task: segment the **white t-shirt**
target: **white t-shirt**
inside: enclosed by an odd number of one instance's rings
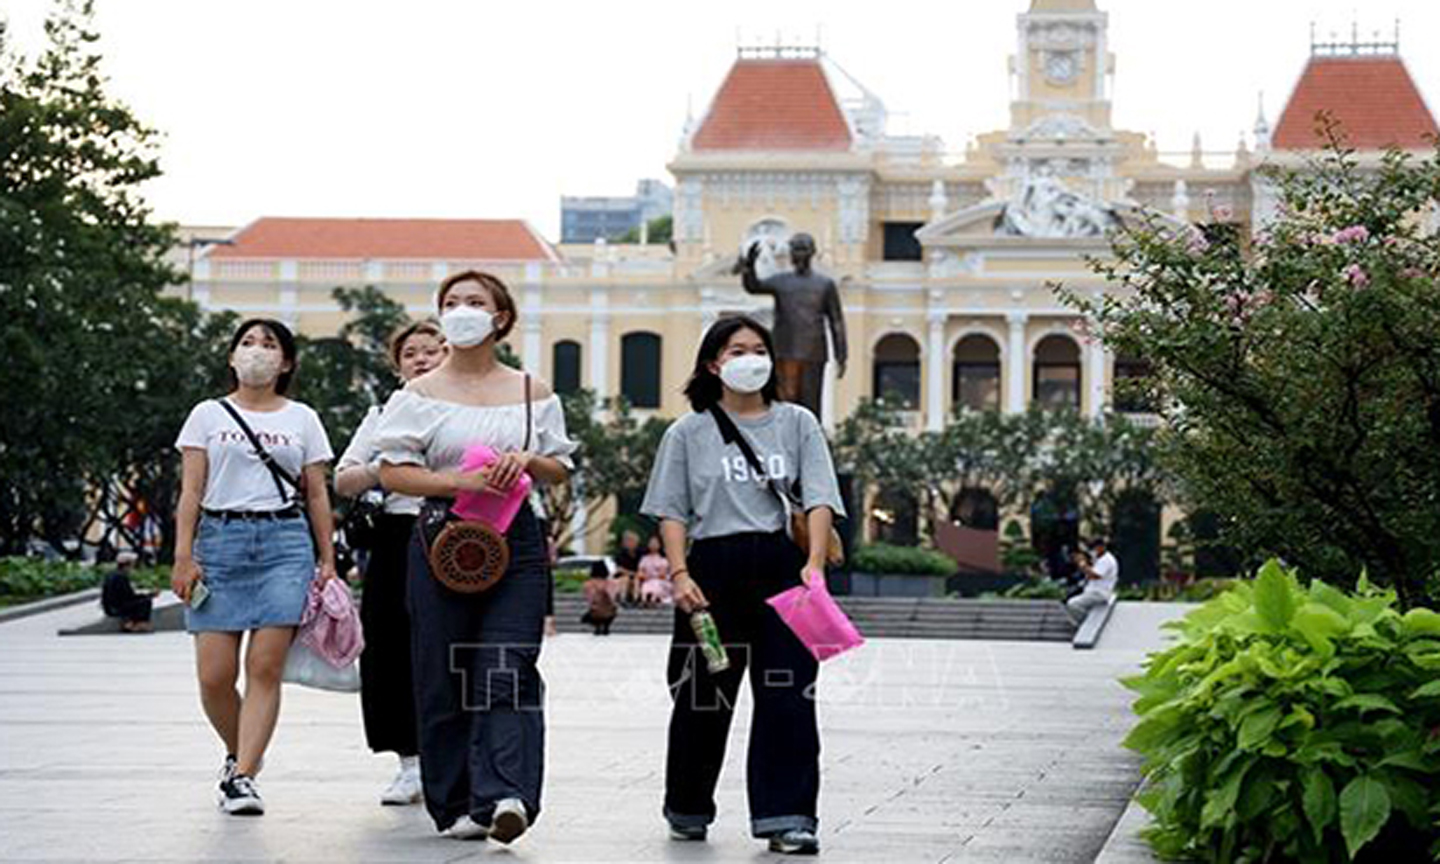
[[[205,400],[194,407],[174,443],[178,450],[201,449],[207,453],[208,469],[202,507],[209,510],[270,511],[282,509],[292,504],[293,490],[282,480],[286,493],[282,498],[271,472],[259,458],[243,430],[217,400]],[[329,461],[333,455],[324,429],[316,412],[302,403],[288,399],[283,408],[270,412],[255,412],[234,405],[265,448],[286,471],[298,478],[304,466]]]
[[[1092,568],[1099,578],[1090,580],[1087,589],[1108,596],[1114,593],[1118,584],[1119,564],[1115,556],[1107,550],[1095,563]]]
[[[380,426],[381,410],[378,406],[370,409],[355,432],[349,445],[340,457],[336,467],[337,472],[355,466],[372,466],[377,470],[380,462],[379,452],[375,445],[376,433]],[[383,501],[384,512],[393,514],[418,515],[421,509],[422,499],[395,493],[385,493]]]

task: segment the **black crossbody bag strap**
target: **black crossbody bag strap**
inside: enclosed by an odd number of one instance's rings
[[[296,499],[286,493],[283,481],[291,486],[298,495],[300,491],[299,481],[291,475],[275,461],[273,456],[263,447],[257,436],[233,405],[226,399],[218,399],[219,403],[230,415],[248,438],[258,457],[270,472],[282,501],[294,503]]]
[[[531,390],[531,376],[526,372],[524,381],[525,391],[525,404],[526,426],[524,444],[522,448],[522,452],[529,452],[532,438],[532,413]]]
[[[709,409],[719,428],[722,439],[725,443],[733,443],[738,446],[751,468],[761,477],[766,478],[768,486],[781,501],[787,512],[791,509],[799,509],[799,503],[792,498],[774,478],[770,477],[745,436],[720,406],[716,405]]]

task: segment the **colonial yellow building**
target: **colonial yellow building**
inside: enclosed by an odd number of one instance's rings
[[[958,403],[1018,412],[1031,402],[1074,406],[1090,414],[1136,406],[1113,405],[1113,382],[1139,366],[1080,338],[1074,316],[1051,292],[1052,282],[1095,295],[1110,289],[1085,266],[1085,256],[1107,254],[1107,232],[1144,214],[1175,223],[1224,221],[1246,232],[1273,208],[1273,195],[1256,169],[1264,162],[1293,162],[1315,147],[1314,112],[1328,108],[1346,124],[1357,147],[1372,153],[1391,143],[1420,150],[1437,125],[1392,44],[1317,44],[1273,132],[1261,113],[1252,132],[1224,153],[1161,154],[1147,135],[1112,127],[1111,94],[1116,60],[1109,47],[1107,15],[1090,0],[1035,0],[1017,19],[1009,123],[954,153],[935,137],[887,135],[885,104],[815,48],[742,49],[704,114],[687,126],[669,168],[675,181],[674,246],[552,246],[520,221],[261,219],[199,255],[193,267],[193,296],[206,305],[279,315],[309,333],[334,333],[342,319],[329,294],[336,285],[376,284],[420,315],[431,313],[434,289],[444,274],[472,266],[492,270],[513,286],[521,309],[521,323],[510,339],[524,363],[565,389],[590,387],[603,397],[624,393],[639,409],[673,415],[685,410],[681,390],[703,328],[729,311],[769,314],[770,300],[745,294],[732,268],[744,247],[760,242],[760,268],[788,268],[785,239],[798,230],[816,237],[819,267],[839,283],[851,347],[848,374],[841,380],[830,363],[823,422],[832,426],[864,397],[887,396],[902,403],[916,428],[939,428]]]

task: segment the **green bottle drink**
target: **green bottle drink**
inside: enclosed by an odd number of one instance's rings
[[[713,617],[707,611],[698,610],[690,615],[690,623],[706,661],[709,672],[715,674],[727,670],[730,664]]]

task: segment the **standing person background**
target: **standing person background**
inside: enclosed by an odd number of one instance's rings
[[[1066,601],[1067,611],[1075,625],[1083,623],[1091,608],[1107,604],[1116,591],[1120,569],[1118,559],[1109,551],[1107,539],[1100,537],[1091,541],[1092,556],[1088,559],[1081,559],[1076,563],[1084,579],[1083,590]]]
[[[423,532],[416,530],[410,549],[408,584],[423,790],[427,809],[439,830],[460,839],[488,836],[507,844],[528,829],[540,812],[544,749],[543,682],[537,668],[549,591],[546,540],[527,501],[506,533],[510,559],[502,579],[480,594],[460,594],[444,586],[431,574]],[[575,445],[566,437],[562,407],[549,386],[499,362],[495,345],[516,325],[517,309],[505,283],[489,274],[469,270],[447,278],[440,287],[438,302],[449,354],[439,368],[406,384],[385,406],[376,440],[386,490],[427,499],[419,519],[430,519],[431,508],[447,512],[461,491],[509,491],[524,472],[541,484],[566,482]],[[501,458],[476,472],[459,470],[467,447],[478,442],[490,446]]]
[[[406,583],[409,545],[421,504],[420,498],[396,494],[384,495],[383,512],[375,516],[373,538],[363,573],[364,594],[360,612],[365,644],[360,660],[362,714],[368,747],[375,753],[396,752],[400,763],[395,777],[379,796],[382,805],[418,804],[422,796],[410,644],[410,620],[406,605]],[[356,498],[379,488],[380,461],[374,438],[383,412],[377,407],[368,412],[338,462],[335,486],[341,496]],[[421,320],[399,330],[390,341],[389,357],[403,382],[409,382],[439,366],[445,355],[444,339],[438,324]]]
[[[747,763],[747,788],[753,836],[768,839],[771,852],[810,854],[819,850],[816,836],[820,744],[814,701],[818,662],[766,602],[770,596],[823,575],[832,519],[844,511],[827,443],[814,415],[801,406],[777,401],[771,336],[764,326],[744,316],[719,320],[704,336],[686,392],[694,412],[672,423],[660,445],[641,512],[659,519],[677,610],[667,673],[673,701],[668,743],[664,813],[676,840],[703,840],[716,813],[714,791],[723,760],[737,692],[748,664],[754,705]],[[729,668],[716,674],[701,662],[689,615],[708,609],[728,650]],[[811,539],[808,554],[785,534],[786,509],[766,481],[797,484]],[[739,447],[723,435],[713,411],[718,410],[749,440],[769,476],[757,477]]]
[[[208,719],[227,750],[219,790],[220,805],[227,813],[259,815],[264,809],[255,781],[278,719],[284,660],[302,614],[311,580],[335,578],[333,525],[324,467],[333,454],[318,415],[308,406],[284,397],[298,365],[294,337],[282,323],[264,318],[242,321],[228,345],[232,391],[222,400],[206,400],[193,408],[175,443],[183,458],[172,588],[187,605],[186,628],[194,635],[201,700]],[[244,698],[236,691],[242,639],[247,632]],[[260,455],[250,433],[269,456]]]

